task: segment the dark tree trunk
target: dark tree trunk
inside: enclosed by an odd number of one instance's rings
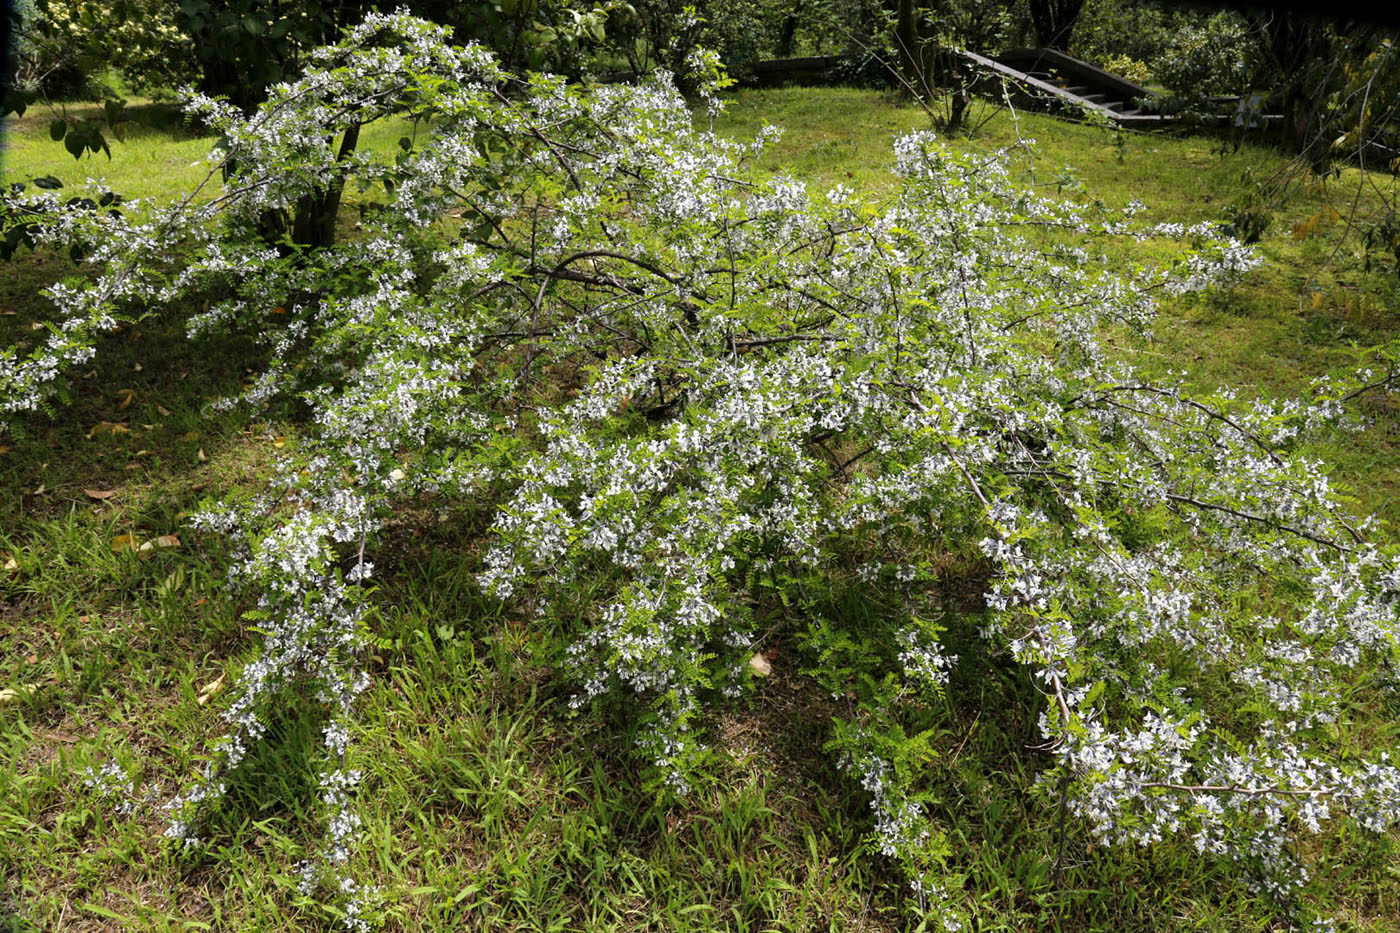
[[[335,227],[344,187],[343,180],[337,180],[324,192],[317,196],[304,198],[299,202],[293,221],[293,242],[298,246],[312,249],[332,245],[335,240]],[[342,162],[356,150],[361,125],[353,123],[344,133],[337,156],[337,162]]]
[[[907,95],[923,97],[929,93],[928,76],[923,61],[918,18],[914,0],[898,0],[895,37],[899,58],[899,69],[904,91]]]
[[[784,19],[777,46],[777,58],[787,58],[792,56],[797,28],[800,23],[800,18],[803,12],[803,0],[799,0],[792,7]]]
[[[1069,52],[1074,26],[1086,0],[1029,0],[1028,4],[1037,43],[1040,47],[1049,48],[1064,52]]]

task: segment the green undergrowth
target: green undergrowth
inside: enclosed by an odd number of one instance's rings
[[[253,347],[228,338],[188,344],[179,321],[150,320],[108,336],[52,417],[33,416],[0,443],[0,690],[0,895],[0,930],[310,930],[334,928],[334,918],[298,893],[296,864],[318,837],[315,785],[321,717],[313,704],[293,704],[236,776],[197,855],[180,856],[161,843],[160,803],[198,770],[240,666],[255,654],[256,635],[240,617],[251,601],[224,588],[225,553],[184,526],[201,501],[255,491],[271,462],[296,445],[300,410],[294,405],[219,413],[209,404],[257,375],[262,359]],[[565,636],[540,631],[481,595],[473,581],[490,515],[440,511],[430,502],[402,514],[372,556],[382,569],[371,627],[373,685],[362,702],[352,753],[366,777],[361,796],[365,830],[354,873],[382,891],[376,915],[387,930],[914,930],[913,896],[867,844],[869,802],[823,749],[832,707],[846,701],[817,691],[798,671],[809,661],[780,630],[770,644],[772,673],[754,695],[706,724],[714,748],[708,780],[679,805],[661,809],[644,793],[625,725],[571,713],[570,687],[553,673]],[[1186,839],[1134,850],[1103,849],[1061,818],[1052,790],[1033,786],[1048,754],[1038,746],[1035,687],[1015,665],[973,661],[956,668],[936,723],[935,820],[944,827],[979,930],[1285,930],[1284,913],[1228,866],[1201,859]],[[1267,263],[1233,291],[1166,307],[1154,344],[1123,333],[1120,345],[1150,372],[1183,371],[1192,387],[1234,386],[1243,396],[1298,394],[1314,376],[1357,363],[1400,322],[1394,274],[1366,273],[1339,225],[1299,239],[1291,232],[1328,204],[1345,207],[1361,180],[1347,173],[1282,205],[1259,248]],[[1112,133],[1030,114],[995,113],[973,138],[951,144],[987,149],[1034,137],[1041,153],[1026,181],[1116,205],[1137,197],[1154,220],[1217,220],[1245,173],[1272,170],[1279,157],[1258,147],[1222,152],[1212,138]],[[892,133],[928,125],[923,112],[867,91],[795,89],[737,93],[718,129],[748,135],[768,121],[788,129],[763,164],[823,188],[837,183],[876,192],[888,184]],[[209,144],[154,107],[139,109],[145,121],[105,158],[73,163],[35,115],[7,126],[6,181],[53,173],[70,185],[97,176],[128,197],[174,194],[203,176]],[[1393,930],[1400,919],[1395,839],[1331,835],[1313,844],[1319,903],[1345,930]],[[1397,412],[1372,402],[1373,429],[1315,445],[1363,510],[1400,520]],[[53,256],[23,254],[0,276],[0,345],[28,339],[46,312],[37,290],[74,267]],[[1393,740],[1400,709],[1375,709],[1340,727]],[[85,784],[84,771],[114,762],[133,778],[130,788]],[[977,634],[975,598],[949,624],[950,651]],[[854,629],[880,602],[832,598]],[[389,148],[410,128],[402,123],[369,129],[365,144]],[[356,206],[374,194],[350,192],[343,232],[352,236]]]

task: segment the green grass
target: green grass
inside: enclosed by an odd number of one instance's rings
[[[19,691],[0,707],[0,930],[328,930],[334,919],[297,893],[295,864],[316,841],[317,710],[295,704],[240,772],[210,825],[207,849],[180,857],[161,844],[159,802],[197,771],[230,683],[257,645],[240,614],[249,604],[222,588],[222,555],[184,530],[184,519],[204,498],[254,489],[281,445],[297,443],[294,407],[215,415],[206,406],[259,370],[258,352],[235,339],[189,345],[176,322],[156,319],[109,336],[55,418],[32,417],[0,445],[0,569],[0,639],[0,687]],[[625,726],[570,715],[569,690],[549,669],[556,645],[480,596],[471,581],[485,518],[403,515],[374,557],[388,572],[376,593],[374,684],[364,699],[352,753],[364,773],[365,836],[354,870],[382,890],[381,918],[389,930],[912,930],[902,880],[861,844],[870,820],[867,802],[821,750],[829,701],[796,674],[802,660],[781,650],[758,695],[708,724],[716,751],[710,779],[683,804],[663,810],[644,794]],[[1201,860],[1187,842],[1106,852],[1071,825],[1056,869],[1060,840],[1055,802],[1030,788],[1040,767],[1033,687],[1016,669],[967,665],[958,669],[941,717],[943,754],[929,780],[980,930],[1279,930],[1285,921],[1228,867]],[[1327,202],[1346,204],[1359,178],[1350,174],[1284,205],[1260,249],[1269,262],[1236,291],[1166,308],[1155,346],[1122,341],[1149,370],[1186,369],[1195,386],[1236,385],[1246,394],[1291,394],[1396,330],[1395,277],[1364,273],[1345,243],[1340,264],[1325,265],[1339,231],[1295,241],[1289,231]],[[1155,219],[1213,220],[1233,196],[1243,170],[1269,171],[1279,159],[1262,148],[1219,154],[1212,139],[1129,135],[1121,152],[1108,132],[1031,115],[995,115],[965,147],[991,148],[1034,136],[1042,154],[1029,181],[1117,204],[1139,197]],[[789,128],[764,164],[817,186],[888,187],[893,132],[927,125],[923,113],[867,91],[805,89],[738,93],[720,129],[749,134],[766,120]],[[75,162],[47,138],[46,117],[31,116],[8,127],[7,179],[54,173],[71,184],[99,174],[124,195],[167,195],[198,179],[210,140],[189,137],[151,111],[150,125],[114,147],[114,158]],[[1317,896],[1352,930],[1392,931],[1400,921],[1395,839],[1335,836],[1317,844]],[[1397,520],[1397,412],[1377,406],[1375,429],[1317,445],[1363,508]],[[0,292],[1,345],[24,338],[46,312],[36,290],[70,268],[55,257],[25,255],[6,268]],[[115,760],[135,776],[134,813],[115,812],[124,797],[84,786],[82,769]],[[1393,737],[1397,710],[1376,710],[1354,730]],[[370,145],[391,147],[403,127],[391,124],[367,134]],[[174,533],[177,546],[127,549]]]

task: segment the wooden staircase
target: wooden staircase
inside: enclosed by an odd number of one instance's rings
[[[1137,129],[1155,129],[1172,120],[1171,115],[1154,112],[1142,106],[1155,96],[1150,90],[1088,63],[1050,49],[1016,49],[991,58],[971,52],[963,52],[975,72],[974,86],[979,92],[1000,100],[1004,87],[1013,104],[1056,111],[1072,117],[1096,114],[1122,126]]]

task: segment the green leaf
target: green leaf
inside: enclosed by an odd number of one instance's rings
[[[49,135],[53,141],[58,141],[63,140],[68,129],[68,124],[66,120],[59,118],[51,121],[49,128]]]

